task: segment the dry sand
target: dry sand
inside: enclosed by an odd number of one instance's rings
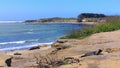
[[[63,49],[57,52],[58,57],[66,57],[70,56],[77,57],[77,58],[84,54],[84,53],[97,50],[99,49],[103,49],[104,50],[108,48],[118,48],[119,50],[120,46],[120,30],[116,30],[118,31],[108,32],[106,32],[94,34],[91,36],[81,40],[77,39],[68,39],[68,41],[62,44],[64,44],[68,45],[68,44],[72,46],[72,47],[65,49]],[[103,55],[95,56],[91,56],[83,58],[78,58],[81,60],[79,64],[73,64],[63,65],[58,68],[120,68],[120,51],[118,50],[119,51],[114,51],[110,53],[104,53]],[[35,63],[35,59],[34,58],[35,56],[40,54],[43,55],[49,54],[54,48],[52,48],[49,46],[50,47],[40,48],[42,49],[30,50],[21,50],[17,51],[7,52],[7,55],[10,55],[14,57],[12,61],[13,61],[12,63],[12,67],[22,68],[26,68],[24,67]],[[14,55],[14,53],[20,53],[23,55]]]

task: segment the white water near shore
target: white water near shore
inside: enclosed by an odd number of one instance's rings
[[[54,42],[50,42],[48,43],[39,43],[28,45],[24,46],[14,47],[6,48],[0,49],[0,51],[5,51],[18,50],[25,49],[36,46],[41,45],[50,45]]]
[[[29,40],[17,41],[8,42],[4,42],[0,43],[0,45],[11,44],[22,44],[30,42],[36,42],[40,40],[38,39],[31,39],[33,40]]]
[[[6,51],[15,50],[29,48],[35,46],[37,46],[41,44],[45,44],[49,43],[50,44],[54,42],[62,36],[64,36],[70,33],[75,30],[84,28],[86,26],[84,25],[79,24],[65,23],[51,23],[37,24],[33,24],[17,23],[6,23],[2,22],[1,24],[0,22],[0,51]]]

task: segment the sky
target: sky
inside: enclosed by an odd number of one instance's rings
[[[84,13],[102,13],[108,15],[120,15],[120,0],[0,0],[0,19],[1,21],[8,20],[6,21],[11,20],[19,21],[24,20],[30,20],[42,18],[57,17],[77,17],[79,14]]]

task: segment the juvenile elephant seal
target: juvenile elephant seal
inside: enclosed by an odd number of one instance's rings
[[[4,62],[6,63],[8,67],[11,67],[12,59],[13,57],[9,58]]]
[[[83,57],[95,55],[101,55],[99,54],[103,51],[100,49],[98,49],[98,50],[86,53],[80,57]]]

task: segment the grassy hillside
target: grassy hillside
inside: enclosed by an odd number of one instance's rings
[[[76,30],[75,32],[71,32],[73,33],[68,35],[69,36],[62,37],[62,38],[75,39],[73,38],[81,39],[89,36],[95,33],[106,32],[117,30],[119,30],[120,28],[120,17],[107,17],[107,22],[100,24],[96,25],[92,28],[85,28],[81,30]]]

